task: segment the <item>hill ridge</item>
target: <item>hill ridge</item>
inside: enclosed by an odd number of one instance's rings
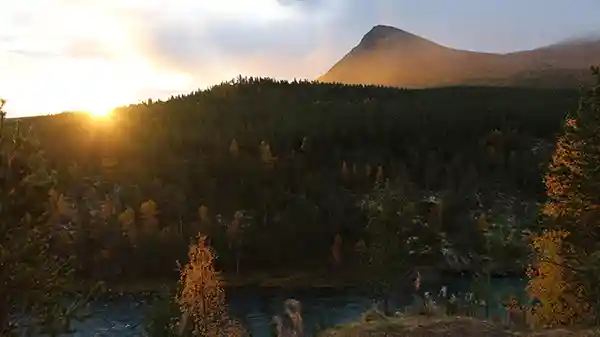
[[[588,71],[591,65],[600,64],[600,39],[586,39],[572,40],[568,43],[560,42],[538,48],[501,54],[457,49],[443,45],[410,32],[388,25],[375,25],[364,35],[356,46],[317,80],[324,82],[337,82],[347,84],[368,84],[415,88],[460,85],[518,86],[531,87],[577,87],[589,80]]]

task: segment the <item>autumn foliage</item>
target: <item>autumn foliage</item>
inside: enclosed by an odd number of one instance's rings
[[[598,266],[600,247],[598,236],[600,232],[599,219],[600,199],[600,108],[600,74],[597,67],[592,69],[597,79],[597,85],[585,92],[580,101],[578,110],[568,116],[564,124],[563,134],[559,139],[545,179],[547,189],[548,201],[542,210],[542,225],[548,229],[533,239],[536,264],[530,272],[532,278],[528,288],[531,295],[541,302],[534,310],[537,323],[545,325],[569,325],[579,323],[588,323],[597,317],[600,300],[598,281]]]
[[[223,336],[242,336],[246,333],[237,322],[230,320],[224,291],[220,284],[221,280],[220,273],[215,270],[214,264],[216,255],[213,249],[207,245],[205,236],[199,235],[196,243],[190,246],[188,263],[182,267],[180,280],[181,290],[177,297],[177,301],[183,314],[179,329],[181,335],[187,332],[194,336],[218,337]]]
[[[584,287],[578,283],[568,259],[569,253],[567,232],[558,230],[546,230],[540,236],[533,238],[532,245],[536,255],[536,263],[527,271],[530,279],[527,289],[529,295],[540,302],[531,309],[530,323],[535,326],[568,326],[585,322],[589,319],[591,312],[590,306],[587,301]]]

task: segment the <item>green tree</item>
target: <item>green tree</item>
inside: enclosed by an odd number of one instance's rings
[[[368,240],[363,251],[367,280],[372,286],[376,294],[384,299],[384,310],[389,310],[388,301],[390,294],[407,284],[407,276],[411,274],[415,266],[430,264],[436,253],[436,242],[431,242],[429,233],[419,216],[416,201],[418,196],[408,183],[402,182],[393,186],[378,187],[361,202],[361,206],[366,210],[369,220],[366,228]]]
[[[61,203],[50,202],[50,198],[59,194],[53,192],[55,185],[55,173],[49,169],[38,145],[31,134],[22,132],[18,124],[12,129],[12,135],[5,122],[4,100],[0,100],[0,217],[2,221],[0,231],[0,336],[10,336],[17,333],[17,323],[21,328],[25,327],[31,332],[55,336],[68,330],[72,312],[61,304],[65,289],[71,282],[72,270],[70,260],[61,258],[55,251],[59,233],[66,231],[60,218]],[[24,314],[33,314],[33,321],[25,320]]]
[[[230,251],[234,254],[235,258],[235,268],[236,274],[239,273],[240,261],[244,245],[244,240],[245,232],[248,228],[251,218],[244,210],[239,210],[234,213],[233,218],[226,226],[226,235],[228,243],[228,247]]]

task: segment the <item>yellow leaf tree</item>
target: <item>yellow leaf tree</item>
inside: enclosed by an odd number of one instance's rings
[[[221,274],[215,269],[214,264],[216,253],[206,242],[206,236],[199,234],[196,243],[191,246],[188,253],[189,261],[180,271],[180,282],[181,290],[176,299],[181,309],[183,315],[179,323],[179,336],[189,331],[194,336],[218,337],[223,336],[243,336],[244,332],[239,325],[229,319],[225,293],[221,286]]]
[[[597,238],[600,234],[600,158],[600,90],[600,72],[598,68],[592,68],[596,79],[596,85],[585,92],[581,98],[578,111],[568,114],[563,127],[563,134],[559,139],[545,178],[548,200],[542,211],[544,226],[550,230],[539,235],[533,242],[533,247],[536,253],[537,263],[530,289],[541,302],[538,318],[542,324],[569,324],[586,322],[596,317],[600,307],[600,289],[597,284],[600,277],[600,245]],[[539,290],[550,285],[556,283],[555,288],[547,289],[544,295]]]

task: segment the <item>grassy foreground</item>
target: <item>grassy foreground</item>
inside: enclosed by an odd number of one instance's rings
[[[600,336],[600,330],[572,330],[560,329],[540,331],[527,331],[468,317],[453,316],[443,317],[411,316],[398,316],[376,319],[378,320],[357,322],[340,326],[324,331],[318,337],[361,337],[365,336],[378,337],[440,337],[444,336],[453,337],[470,337],[481,336],[502,337],[517,336],[540,337],[544,336],[551,337],[583,337]]]

